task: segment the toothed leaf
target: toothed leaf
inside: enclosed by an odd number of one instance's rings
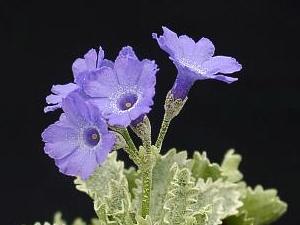
[[[152,225],[152,221],[149,215],[146,216],[146,218],[144,218],[139,215],[136,216],[137,225]]]
[[[221,173],[224,178],[225,176],[227,180],[231,182],[237,182],[241,180],[242,180],[243,176],[241,172],[238,169],[239,165],[241,161],[241,157],[239,154],[235,154],[233,148],[226,153],[222,163],[221,166]]]
[[[209,178],[216,180],[221,177],[221,170],[218,164],[210,162],[206,155],[206,152],[203,152],[202,154],[198,152],[194,152],[192,164],[192,176],[197,179],[201,178],[205,180]]]
[[[105,196],[108,192],[109,188],[109,182],[112,180],[120,181],[124,176],[123,173],[124,167],[124,163],[121,161],[117,161],[116,156],[117,158],[117,154],[116,152],[112,152],[108,157],[104,163],[96,169],[94,173],[85,181],[79,178],[79,177],[75,179],[74,183],[75,183],[77,189],[88,194],[89,195],[94,199],[96,194],[98,198],[101,198]]]
[[[162,156],[158,155],[155,165],[153,169],[152,184],[151,196],[150,209],[150,215],[154,222],[163,219],[163,208],[167,193],[172,180],[174,175],[171,171],[172,166],[176,163],[180,169],[186,167],[190,167],[190,162],[187,158],[187,154],[185,151],[176,153],[176,149],[172,149]]]
[[[190,171],[186,167],[180,170],[176,164],[172,167],[171,171],[174,175],[173,174],[173,179],[169,187],[168,192],[164,206],[164,212],[165,214],[163,220],[164,224],[180,225],[183,224],[192,224],[196,221],[193,217],[193,211],[190,207],[196,202],[196,197],[200,189],[195,188],[195,183],[194,178],[191,177]]]
[[[246,194],[245,198],[243,200],[244,204],[240,211],[245,212],[248,218],[253,218],[254,222],[253,225],[266,225],[271,223],[281,217],[287,209],[287,204],[279,199],[277,195],[277,191],[274,189],[268,189],[264,190],[262,186],[258,185],[254,189],[248,188]]]
[[[128,188],[128,184],[125,176],[119,181],[111,180],[108,185],[108,191],[104,197],[105,198],[98,198],[98,196],[95,196],[94,207],[100,221],[105,224],[113,224],[134,225],[131,216],[131,203],[130,194]]]
[[[139,175],[135,168],[133,167],[128,168],[130,169],[124,169],[124,173],[128,182],[128,188],[131,194],[132,197],[133,195],[133,189],[136,189],[137,187],[136,181],[139,177]]]
[[[237,189],[238,185],[220,179],[216,181],[212,181],[212,179],[208,179],[205,182],[203,179],[199,179],[196,185],[196,187],[200,189],[199,194],[197,197],[197,203],[194,204],[194,211],[202,211],[204,216],[198,217],[202,219],[196,224],[203,225],[214,225],[221,224],[223,219],[231,215],[234,215],[238,213],[238,208],[242,206],[240,199],[240,193]]]

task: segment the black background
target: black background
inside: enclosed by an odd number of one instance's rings
[[[276,225],[299,224],[299,173],[299,128],[300,98],[299,50],[299,14],[300,6],[299,1],[246,0],[234,1],[179,1],[171,0],[149,1],[145,0],[133,1],[99,1],[70,1],[13,1],[1,2],[0,14],[2,47],[1,54],[4,58],[1,64],[1,118],[0,122],[1,136],[1,200],[1,224],[11,225],[29,224],[37,220],[50,219],[56,210],[61,210],[69,221],[78,216],[88,219],[94,215],[91,201],[83,194],[76,191],[71,178],[58,173],[53,161],[44,154],[40,134],[44,128],[58,118],[59,112],[43,115],[44,97],[48,95],[52,84],[72,82],[71,65],[75,58],[80,57],[90,48],[96,48],[100,45],[105,49],[107,58],[114,59],[122,46],[131,44],[140,58],[155,59],[160,68],[157,77],[157,94],[155,98],[155,106],[150,115],[153,126],[153,136],[157,135],[163,112],[162,103],[175,78],[176,69],[151,37],[152,32],[161,32],[161,26],[165,25],[174,30],[179,34],[187,34],[196,40],[203,36],[210,38],[216,46],[216,53],[236,57],[243,66],[243,70],[235,75],[239,77],[239,81],[231,85],[211,80],[199,82],[194,86],[189,96],[189,100],[181,115],[172,124],[163,148],[177,147],[191,152],[196,149],[205,150],[213,161],[220,161],[226,150],[234,147],[243,157],[241,168],[249,185],[262,184],[267,188],[276,187],[282,199],[289,203],[288,213]]]

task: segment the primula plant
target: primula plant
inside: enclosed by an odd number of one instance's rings
[[[167,94],[164,107],[165,113],[158,136],[154,143],[151,137],[151,125],[147,116],[153,104],[158,67],[154,61],[146,59],[139,59],[131,47],[123,47],[114,61],[106,60],[102,48],[89,50],[83,57],[76,59],[72,66],[74,82],[63,85],[53,85],[52,94],[46,97],[47,104],[45,112],[53,111],[61,108],[63,112],[58,121],[46,128],[42,135],[45,153],[52,158],[61,173],[74,177],[75,188],[91,197],[97,218],[92,219],[90,224],[97,225],[214,225],[222,224],[231,225],[265,225],[277,220],[286,210],[287,204],[280,200],[275,189],[265,189],[259,185],[253,188],[247,186],[238,168],[242,157],[230,149],[226,154],[221,164],[211,163],[204,152],[195,151],[191,159],[187,159],[187,152],[173,149],[161,155],[162,145],[170,123],[181,111],[187,101],[190,88],[198,80],[212,79],[225,82],[229,84],[239,79],[227,75],[240,71],[242,67],[234,58],[226,56],[214,56],[215,47],[209,39],[203,38],[196,42],[186,35],[179,36],[164,26],[162,35],[152,34],[160,48],[168,54],[178,71],[177,77],[171,89]],[[123,150],[137,167],[125,168],[123,162],[117,160],[117,152]],[[60,214],[56,214],[52,223],[58,225],[66,224]],[[136,146],[131,137],[135,133],[141,140],[142,146]],[[73,225],[87,225],[80,219],[76,219]]]

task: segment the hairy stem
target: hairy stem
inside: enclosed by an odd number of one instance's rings
[[[151,150],[151,139],[145,139],[143,140],[142,141],[143,145],[149,153]]]
[[[138,151],[132,139],[131,138],[131,137],[127,129],[125,128],[123,129],[122,130],[122,134],[128,145],[130,149],[136,153],[138,152]]]
[[[140,160],[138,154],[129,147],[125,147],[124,150],[128,153],[129,157],[136,165],[140,165]]]
[[[141,167],[142,177],[143,190],[142,195],[143,195],[142,202],[142,212],[141,210],[142,217],[146,218],[146,215],[149,215],[150,203],[151,192],[152,184],[152,169],[153,165],[152,164],[151,153],[150,153],[147,151]]]
[[[136,147],[127,129],[125,128],[112,128],[114,127],[110,128],[121,134],[125,140],[128,146],[123,149],[128,153],[129,156],[133,161],[136,165],[140,165],[140,159],[137,148]]]
[[[166,113],[165,113],[161,126],[159,134],[157,139],[155,145],[160,152],[162,145],[162,144],[166,134],[171,121],[171,119],[169,119],[166,115]]]

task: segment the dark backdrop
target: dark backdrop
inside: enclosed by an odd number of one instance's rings
[[[190,153],[196,149],[207,151],[212,160],[220,161],[225,151],[230,148],[234,148],[244,156],[241,169],[250,185],[262,184],[266,187],[276,187],[282,199],[289,203],[288,213],[276,225],[299,224],[299,173],[299,150],[300,76],[298,72],[299,62],[299,16],[300,5],[298,1],[252,0],[224,1],[179,1],[171,0],[149,1],[145,0],[133,1],[58,1],[12,1],[0,2],[1,35],[2,43],[1,54],[4,58],[1,64],[1,184],[1,223],[8,225],[30,224],[37,220],[50,219],[56,210],[61,210],[69,221],[77,215],[87,219],[94,215],[92,205],[87,196],[74,190],[72,178],[59,174],[52,160],[44,154],[40,134],[44,128],[58,118],[59,112],[43,115],[44,97],[48,95],[52,84],[72,82],[71,65],[75,58],[80,57],[90,48],[96,48],[100,45],[105,49],[108,58],[114,59],[122,46],[133,45],[139,58],[155,59],[160,68],[157,78],[157,94],[155,98],[155,106],[150,115],[153,126],[153,134],[157,134],[163,113],[162,103],[175,78],[176,72],[175,68],[151,37],[151,32],[161,32],[161,26],[165,25],[181,34],[187,34],[196,39],[202,36],[210,38],[216,46],[216,53],[236,57],[243,65],[243,70],[238,73],[239,81],[231,85],[211,80],[199,82],[193,88],[189,96],[189,100],[181,115],[173,123],[164,145],[165,149],[176,146],[180,149],[187,149]]]

